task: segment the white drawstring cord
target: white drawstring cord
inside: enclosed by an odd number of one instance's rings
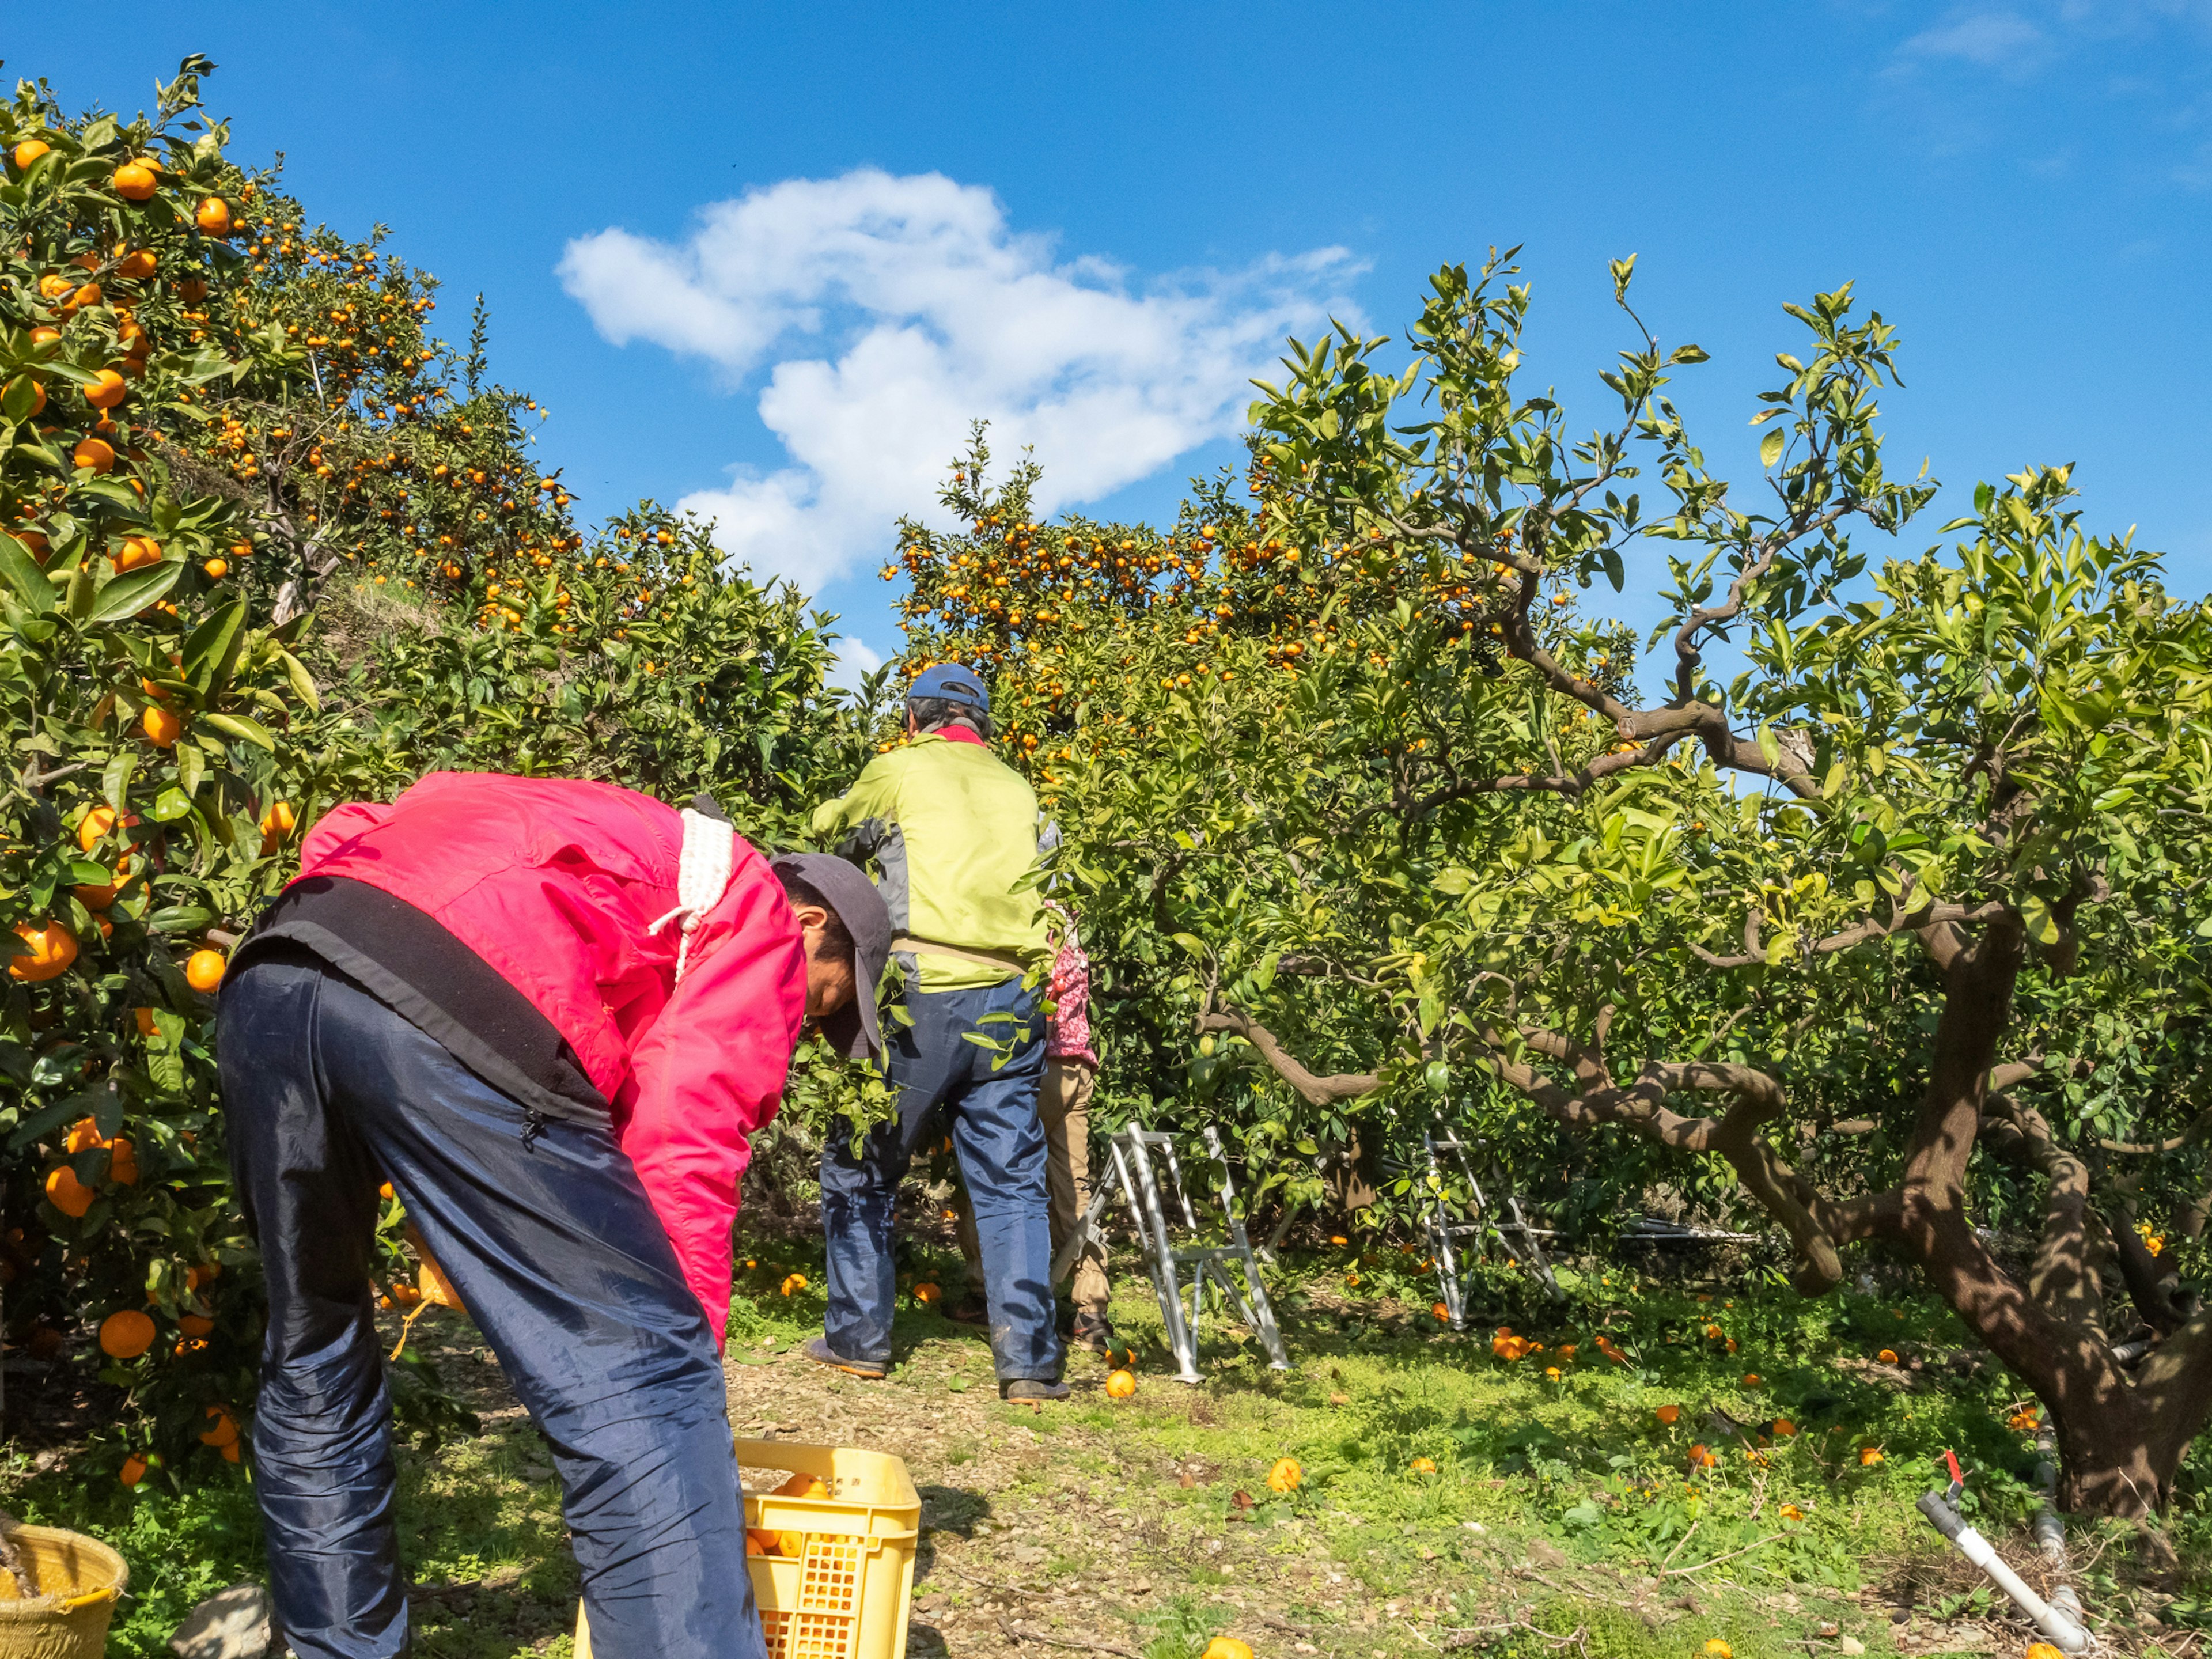
[[[684,831],[678,886],[678,905],[651,925],[647,932],[656,934],[672,921],[681,921],[681,938],[675,976],[679,984],[687,965],[691,935],[707,914],[719,902],[730,881],[734,860],[735,831],[729,823],[685,807],[680,813]]]

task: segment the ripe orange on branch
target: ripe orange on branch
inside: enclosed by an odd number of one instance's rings
[[[64,1164],[51,1171],[46,1179],[45,1190],[47,1200],[56,1209],[73,1219],[81,1218],[90,1207],[96,1196],[93,1189],[82,1184],[71,1166]]]
[[[153,1320],[141,1310],[127,1310],[110,1315],[99,1327],[99,1342],[102,1352],[111,1358],[124,1361],[143,1354],[152,1345],[157,1332]]]
[[[9,976],[21,982],[37,983],[52,980],[66,971],[77,957],[77,940],[60,922],[50,920],[40,923],[17,922],[13,929],[21,941],[31,948],[29,955],[15,955],[9,960]]]
[[[126,162],[115,169],[111,177],[111,186],[125,199],[135,203],[148,201],[155,193],[159,181],[153,170],[139,162]]]

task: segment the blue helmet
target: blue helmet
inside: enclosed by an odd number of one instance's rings
[[[939,698],[988,713],[990,708],[988,693],[980,678],[957,663],[940,663],[924,671],[912,684],[906,696],[908,701],[927,698]]]

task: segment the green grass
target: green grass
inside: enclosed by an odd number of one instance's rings
[[[1124,1595],[1103,1638],[1154,1659],[1195,1659],[1217,1631],[1287,1655],[1298,1629],[1334,1659],[1420,1652],[1460,1632],[1489,1653],[1607,1659],[1695,1659],[1709,1638],[1729,1642],[1737,1659],[1802,1659],[1824,1620],[1887,1655],[1893,1603],[1941,1626],[1981,1610],[1960,1599],[1974,1583],[1911,1509],[1953,1449],[1970,1472],[1966,1507],[1985,1534],[2012,1538],[2031,1510],[2032,1441],[2005,1420],[2025,1396],[1928,1297],[1751,1292],[1647,1282],[1630,1272],[1563,1276],[1569,1298],[1553,1305],[1510,1275],[1480,1278],[1480,1327],[1458,1337],[1434,1320],[1417,1257],[1310,1257],[1285,1273],[1277,1301],[1294,1363],[1277,1374],[1248,1333],[1209,1326],[1200,1388],[1176,1383],[1144,1282],[1124,1272],[1115,1316],[1140,1352],[1136,1398],[1109,1401],[1088,1356],[1077,1362],[1077,1399],[1042,1416],[998,1404],[978,1337],[916,1307],[900,1314],[901,1361],[884,1396],[854,1384],[838,1400],[957,1404],[971,1416],[944,1441],[929,1479],[963,1488],[988,1468],[1002,1482],[990,1504],[1030,1517],[959,1539],[969,1571],[1079,1589],[1142,1550],[1146,1593]],[[479,1584],[417,1603],[422,1650],[466,1659],[565,1651],[576,1585],[542,1444],[526,1423],[507,1419],[481,1437],[402,1457],[402,1530],[418,1583]],[[133,1562],[134,1584],[112,1651],[153,1656],[196,1601],[260,1569],[258,1527],[242,1471],[195,1491],[102,1486],[18,1468],[0,1477],[0,1502],[108,1538]],[[2170,1626],[2212,1622],[2203,1464],[2191,1462],[2170,1512],[2151,1528],[2076,1525],[2083,1593],[2124,1648],[2154,1633],[2133,1622],[2154,1613]],[[764,1363],[820,1328],[819,1266],[787,1244],[740,1273],[731,1352],[739,1362]],[[1492,1352],[1498,1324],[1544,1346],[1516,1362]],[[1256,1629],[1235,1600],[1263,1584],[1277,1625]],[[1304,1466],[1296,1491],[1270,1493],[1266,1474],[1282,1456]],[[915,1274],[956,1285],[956,1266],[925,1255]],[[988,1553],[1018,1540],[1042,1553],[1003,1567]],[[1009,1466],[1005,1444],[1024,1428],[1036,1449]],[[786,1297],[778,1285],[794,1267],[813,1283]],[[1595,1346],[1601,1330],[1626,1358],[1616,1364]],[[973,1592],[944,1578],[955,1607]]]

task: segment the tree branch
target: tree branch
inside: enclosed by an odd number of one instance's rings
[[[1234,1007],[1201,1014],[1197,1024],[1201,1032],[1230,1032],[1249,1041],[1271,1067],[1311,1105],[1326,1106],[1370,1093],[1380,1086],[1380,1078],[1373,1073],[1317,1075],[1286,1052],[1271,1030]]]

